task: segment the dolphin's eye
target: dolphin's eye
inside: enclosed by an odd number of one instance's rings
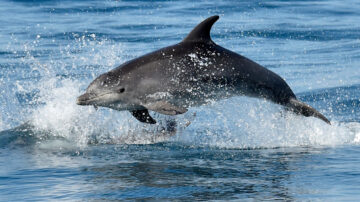
[[[125,88],[121,88],[117,91],[120,93],[123,93],[125,90]]]

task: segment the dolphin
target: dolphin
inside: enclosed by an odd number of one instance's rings
[[[319,112],[310,106],[298,100],[289,86],[280,76],[251,60],[243,56],[222,47],[213,42],[210,36],[211,27],[219,18],[219,16],[213,16],[206,19],[196,26],[180,43],[160,49],[124,63],[116,68],[97,77],[88,87],[85,94],[78,97],[77,105],[89,105],[106,107],[121,111],[128,110],[138,120],[145,123],[153,124],[157,122],[149,115],[149,110],[167,115],[176,115],[186,113],[189,107],[204,105],[212,101],[229,98],[233,96],[246,96],[266,99],[283,106],[288,110],[307,117],[311,116],[316,117],[330,124],[329,120]]]

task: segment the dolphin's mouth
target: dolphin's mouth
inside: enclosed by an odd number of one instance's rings
[[[93,101],[97,101],[100,98],[106,95],[111,94],[111,92],[109,92],[107,93],[101,94],[99,95],[91,93],[85,93],[77,98],[77,104],[80,105],[96,105],[96,102]]]

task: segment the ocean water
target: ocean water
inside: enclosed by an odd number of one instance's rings
[[[245,200],[356,201],[360,199],[360,3],[356,0],[287,1],[283,0],[261,1],[254,0],[234,1],[96,1],[0,0],[0,201],[84,201],[141,200]],[[220,45],[252,59],[275,72],[285,79],[299,99],[315,107],[331,120],[331,126],[315,118],[300,117],[284,111],[281,107],[264,100],[244,97],[235,97],[199,107],[190,108],[186,114],[175,117],[178,126],[175,131],[166,130],[166,121],[172,118],[152,113],[161,123],[155,126],[138,123],[129,113],[102,108],[98,109],[76,105],[76,99],[96,76],[111,69],[132,58],[181,41],[196,24],[212,15],[221,15],[211,31],[212,39]]]

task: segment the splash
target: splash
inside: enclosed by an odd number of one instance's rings
[[[171,131],[166,129],[166,124],[169,120],[168,116],[154,114],[155,118],[161,122],[157,125],[143,124],[134,119],[129,113],[116,111],[104,108],[97,111],[91,107],[83,107],[75,104],[75,99],[80,93],[79,82],[71,80],[61,80],[61,87],[54,87],[52,83],[56,83],[56,79],[48,81],[46,94],[41,96],[41,100],[45,104],[35,109],[29,118],[35,131],[41,131],[54,136],[60,136],[81,147],[85,147],[90,144],[150,144],[167,141],[196,146],[206,146],[237,149],[312,146],[335,146],[347,144],[358,144],[360,140],[360,123],[341,123],[334,121],[331,126],[316,118],[299,116],[283,110],[282,107],[263,100],[243,97],[237,97],[213,103],[207,106],[192,108],[184,115],[176,117],[173,121],[178,123],[175,130]]]
[[[21,102],[13,102],[24,108],[20,110],[14,110],[12,116],[16,116],[15,112],[19,111],[26,112],[19,117],[44,148],[69,147],[86,147],[93,144],[151,144],[165,141],[197,146],[205,146],[240,149],[249,148],[264,148],[310,146],[334,146],[348,144],[360,144],[360,124],[356,122],[350,123],[342,123],[333,121],[331,126],[315,118],[298,116],[283,110],[280,106],[261,100],[243,97],[236,97],[196,108],[190,108],[186,114],[174,117],[152,114],[160,123],[156,125],[142,124],[136,120],[127,112],[122,112],[101,108],[97,110],[91,107],[78,106],[75,101],[78,96],[95,76],[112,68],[117,64],[124,62],[124,46],[116,44],[106,39],[99,39],[92,33],[82,35],[69,33],[74,39],[73,44],[59,47],[48,59],[40,58],[34,56],[36,48],[41,45],[42,36],[37,35],[33,43],[26,43],[23,47],[21,61],[28,69],[22,69],[23,81],[15,82],[15,85],[11,87],[3,85],[10,92],[14,90],[25,99]],[[4,130],[8,124],[0,115],[0,129]],[[55,141],[47,141],[52,137],[57,137]]]
[[[228,100],[224,100],[213,104],[209,106],[205,106],[195,110],[197,114],[197,118],[185,133],[181,136],[177,136],[177,141],[190,142],[194,144],[213,146],[223,148],[234,148],[238,149],[255,148],[294,147],[299,146],[334,146],[348,144],[357,144],[360,136],[359,129],[360,123],[341,123],[334,121],[329,125],[316,118],[299,116],[289,112],[284,111],[282,107],[268,102],[268,101],[242,97],[235,97]]]
[[[61,81],[59,87],[55,87],[56,79],[51,79],[45,83],[43,90],[38,101],[44,104],[33,110],[28,118],[30,126],[32,124],[32,130],[53,135],[62,137],[73,142],[78,146],[83,147],[89,144],[147,144],[166,140],[166,137],[174,135],[162,123],[155,126],[142,124],[135,120],[127,111],[120,112],[109,109],[103,109],[97,110],[92,107],[85,107],[77,105],[75,101],[77,96],[81,94],[80,85],[78,81],[66,79]],[[170,132],[165,134],[165,131]]]

